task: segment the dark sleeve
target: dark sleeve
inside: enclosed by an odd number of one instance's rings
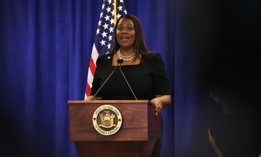
[[[152,72],[153,86],[155,96],[156,95],[166,95],[170,94],[169,87],[169,83],[167,75],[165,68],[164,63],[160,54],[153,54],[150,60],[150,65]]]

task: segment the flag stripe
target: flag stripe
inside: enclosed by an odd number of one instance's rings
[[[90,60],[89,67],[90,70],[92,75],[94,75],[95,69],[96,69],[95,60],[94,62],[92,57]]]
[[[91,73],[93,76],[96,68],[96,67],[92,58],[90,60],[90,66],[89,64]]]
[[[93,45],[92,52],[89,64],[88,72],[87,81],[85,95],[85,99],[89,96],[90,96],[92,84],[93,78],[95,72],[96,66],[96,62],[99,55],[99,54],[96,48],[95,43]]]
[[[87,91],[86,95],[88,95],[85,97],[90,96],[91,88],[88,83],[86,86],[86,93]]]

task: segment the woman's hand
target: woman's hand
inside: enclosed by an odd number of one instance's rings
[[[102,100],[102,97],[95,97],[91,95],[89,96],[84,100]]]
[[[169,95],[157,95],[155,98],[150,101],[154,107],[156,117],[157,116],[161,113],[163,107],[166,105],[171,103],[171,96]]]
[[[160,114],[163,107],[163,105],[160,100],[159,98],[155,98],[150,101],[154,107],[155,115],[158,116]]]

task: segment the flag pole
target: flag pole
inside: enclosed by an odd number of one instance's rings
[[[114,27],[116,25],[117,17],[117,0],[114,0]]]

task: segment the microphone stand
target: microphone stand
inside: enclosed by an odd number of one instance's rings
[[[117,65],[107,78],[101,86],[93,96],[91,99],[92,101],[98,93],[109,79],[118,67],[119,63]],[[117,62],[118,62],[118,61],[117,60]]]
[[[123,59],[118,59],[117,62],[120,66],[119,67],[121,73],[124,79],[127,84],[135,99],[136,100],[138,100],[131,87],[123,72],[121,68],[121,64],[123,63]]]

